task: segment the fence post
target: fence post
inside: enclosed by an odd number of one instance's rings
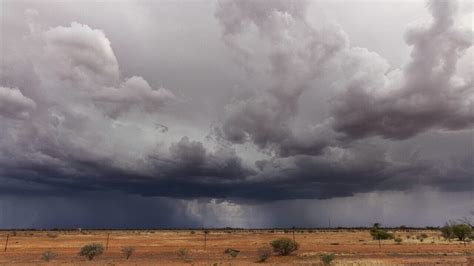
[[[295,226],[292,227],[293,231],[292,229],[293,233],[292,231],[293,235],[293,240],[295,243]]]
[[[5,243],[4,252],[8,251],[7,250],[9,238],[9,234],[7,234],[6,241]]]
[[[110,233],[107,234],[106,248],[104,249],[108,250],[109,241]]]

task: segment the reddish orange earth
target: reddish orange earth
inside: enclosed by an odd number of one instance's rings
[[[335,258],[330,265],[474,265],[474,243],[464,244],[458,241],[445,241],[437,230],[424,230],[394,231],[395,236],[403,240],[399,245],[393,240],[384,240],[380,248],[377,240],[372,240],[368,230],[312,230],[296,231],[294,235],[300,246],[299,250],[288,256],[281,256],[274,254],[264,263],[258,263],[257,248],[267,246],[274,239],[281,237],[294,238],[292,233],[279,230],[211,230],[207,236],[205,247],[204,231],[178,230],[85,230],[81,231],[0,231],[0,265],[217,265],[249,265],[253,264],[282,265],[322,265],[321,254],[335,253]],[[107,251],[90,261],[78,255],[80,248],[87,243],[99,243],[107,247],[107,238],[109,238]],[[134,246],[134,252],[127,261],[121,250],[126,246]],[[42,254],[48,250],[52,251],[58,255],[49,262],[44,261]],[[223,252],[227,247],[241,251],[235,258]],[[183,248],[187,250],[186,258],[178,256],[177,251]],[[9,237],[7,250],[4,251],[7,233]],[[422,234],[428,235],[423,240],[417,239]]]

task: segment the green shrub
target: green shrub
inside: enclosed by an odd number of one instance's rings
[[[126,259],[128,260],[134,252],[135,251],[134,247],[131,246],[127,246],[122,248],[122,252]]]
[[[299,244],[296,242],[288,238],[278,238],[280,239],[273,240],[270,244],[275,252],[277,252],[281,255],[285,256],[290,254],[295,251],[299,248]]]
[[[446,239],[452,239],[454,236],[453,230],[453,226],[449,223],[446,223],[441,229],[442,236]]]
[[[271,256],[272,252],[272,251],[270,247],[261,247],[257,249],[257,253],[259,261],[260,262],[264,262]]]
[[[181,259],[187,262],[187,261],[191,261],[191,256],[189,250],[186,248],[179,248],[177,252],[177,256]]]
[[[450,239],[455,237],[459,239],[458,240],[462,241],[466,241],[469,238],[473,236],[471,236],[472,232],[472,226],[466,223],[457,223],[459,224],[451,223],[447,223],[446,225],[441,228],[442,235],[447,239]]]
[[[226,249],[225,249],[224,253],[227,254],[233,258],[237,257],[240,252],[241,251],[232,248],[228,248]]]
[[[397,244],[401,244],[402,240],[403,242],[402,238],[398,238],[400,237],[394,239],[394,240]]]
[[[48,262],[58,256],[57,255],[54,251],[48,250],[46,251],[42,254],[42,258],[43,260]]]
[[[392,239],[394,238],[393,234],[385,230],[380,227],[380,224],[376,223],[372,228],[370,231],[370,233],[374,240],[383,240]]]
[[[472,231],[472,227],[470,225],[463,223],[464,224],[459,224],[453,225],[453,233],[460,241],[464,241],[471,236]]]
[[[321,255],[321,259],[324,265],[330,265],[332,262],[336,257],[334,253],[328,253],[330,254],[325,254]]]
[[[102,254],[104,250],[104,248],[102,244],[94,243],[90,243],[92,244],[88,244],[82,247],[79,253],[80,256],[84,256],[90,260],[91,260],[95,257]]]

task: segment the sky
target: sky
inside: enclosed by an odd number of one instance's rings
[[[469,1],[339,0],[335,1],[272,0],[154,1],[112,0],[108,1],[0,0],[0,228],[71,228],[286,227],[369,226],[376,222],[389,226],[439,226],[450,220],[474,217],[474,91],[473,4]]]

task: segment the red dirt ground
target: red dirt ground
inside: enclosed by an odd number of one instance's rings
[[[206,249],[204,246],[204,231],[178,230],[174,231],[170,230],[87,230],[85,231],[4,231],[0,232],[0,265],[183,265],[239,265],[262,264],[257,262],[257,247],[269,246],[269,242],[279,237],[293,237],[291,232],[264,230],[211,230],[207,237]],[[424,230],[395,231],[395,236],[404,239],[400,245],[391,240],[384,240],[380,249],[377,241],[372,240],[368,230],[306,230],[296,232],[295,237],[300,246],[300,250],[289,256],[272,255],[265,264],[274,265],[322,265],[320,254],[334,253],[336,258],[331,265],[474,265],[474,244],[465,245],[457,241],[445,241],[438,231]],[[94,242],[105,244],[110,233],[108,249],[100,256],[91,261],[79,256],[78,252],[83,245]],[[58,256],[48,263],[40,258],[45,250],[53,250]],[[121,251],[124,246],[133,246],[136,250],[129,260],[125,259]],[[185,261],[177,255],[177,249],[184,248],[189,250],[189,260]],[[223,252],[227,248],[233,248],[241,251],[235,259]],[[7,252],[3,252],[7,233],[10,235]],[[423,233],[429,236],[422,242],[415,238]]]

